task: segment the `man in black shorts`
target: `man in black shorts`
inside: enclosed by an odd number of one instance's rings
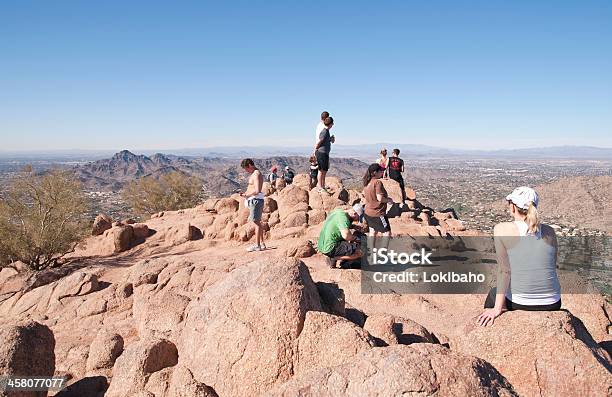
[[[332,117],[328,117],[323,121],[325,128],[319,133],[319,140],[315,147],[315,154],[319,169],[318,180],[318,191],[321,192],[329,193],[325,186],[325,178],[326,174],[329,169],[329,156],[331,148],[331,143],[335,143],[335,137],[330,134],[330,129],[333,127],[334,121]]]

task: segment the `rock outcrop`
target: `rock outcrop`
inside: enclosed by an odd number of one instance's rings
[[[465,326],[462,336],[453,348],[466,353],[473,354],[489,362],[514,385],[517,392],[522,395],[541,395],[568,396],[572,395],[609,396],[612,391],[612,379],[610,359],[606,352],[596,344],[581,322],[567,311],[549,312],[514,311],[505,313],[496,319],[492,327],[481,327],[472,322]]]
[[[191,302],[186,311],[186,322],[179,343],[181,363],[191,370],[195,378],[204,381],[220,395],[257,395],[292,377],[296,341],[304,326],[306,314],[310,310],[322,310],[317,290],[305,265],[297,260],[283,260],[257,261],[234,270],[223,279],[209,288],[195,301]]]
[[[90,233],[94,236],[97,236],[103,234],[104,232],[112,227],[112,219],[108,216],[104,214],[99,214],[95,219],[92,226],[92,233]]]
[[[26,376],[49,377],[53,375],[55,370],[55,339],[52,331],[46,326],[34,321],[16,323],[15,325],[0,325],[0,371],[3,376],[22,377]],[[38,397],[44,394],[40,392],[22,392],[18,396],[29,397]],[[18,394],[6,394],[0,390],[0,396]]]
[[[476,396],[516,396],[510,383],[492,366],[483,360],[470,356],[463,356],[439,345],[425,344],[416,344],[411,346],[399,345],[365,350],[346,364],[314,370],[298,376],[266,393],[270,396],[348,396],[394,396],[405,395]]]

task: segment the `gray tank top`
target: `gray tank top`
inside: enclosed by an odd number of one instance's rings
[[[511,273],[509,288],[505,296],[514,303],[522,305],[548,305],[556,303],[561,298],[559,282],[556,271],[556,248],[546,242],[542,237],[540,228],[534,233],[528,233],[528,225],[522,221],[515,221],[520,236],[518,244],[507,250],[509,259]]]

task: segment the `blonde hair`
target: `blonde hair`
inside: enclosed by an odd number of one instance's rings
[[[540,225],[540,221],[537,209],[533,202],[529,202],[529,206],[527,210],[521,209],[523,208],[516,207],[519,213],[526,216],[525,221],[528,226],[528,232],[533,233],[537,232]]]

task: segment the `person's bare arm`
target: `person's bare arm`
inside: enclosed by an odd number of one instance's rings
[[[352,241],[356,238],[355,237],[349,229],[340,229],[341,236],[342,236],[344,240],[348,241]]]
[[[510,281],[510,265],[507,250],[504,241],[507,234],[504,225],[500,224],[495,227],[494,232],[495,247],[496,251],[498,267],[497,280],[497,288],[494,308],[485,310],[478,318],[478,323],[483,326],[492,325],[495,318],[502,314],[505,308],[505,294],[508,288]]]

